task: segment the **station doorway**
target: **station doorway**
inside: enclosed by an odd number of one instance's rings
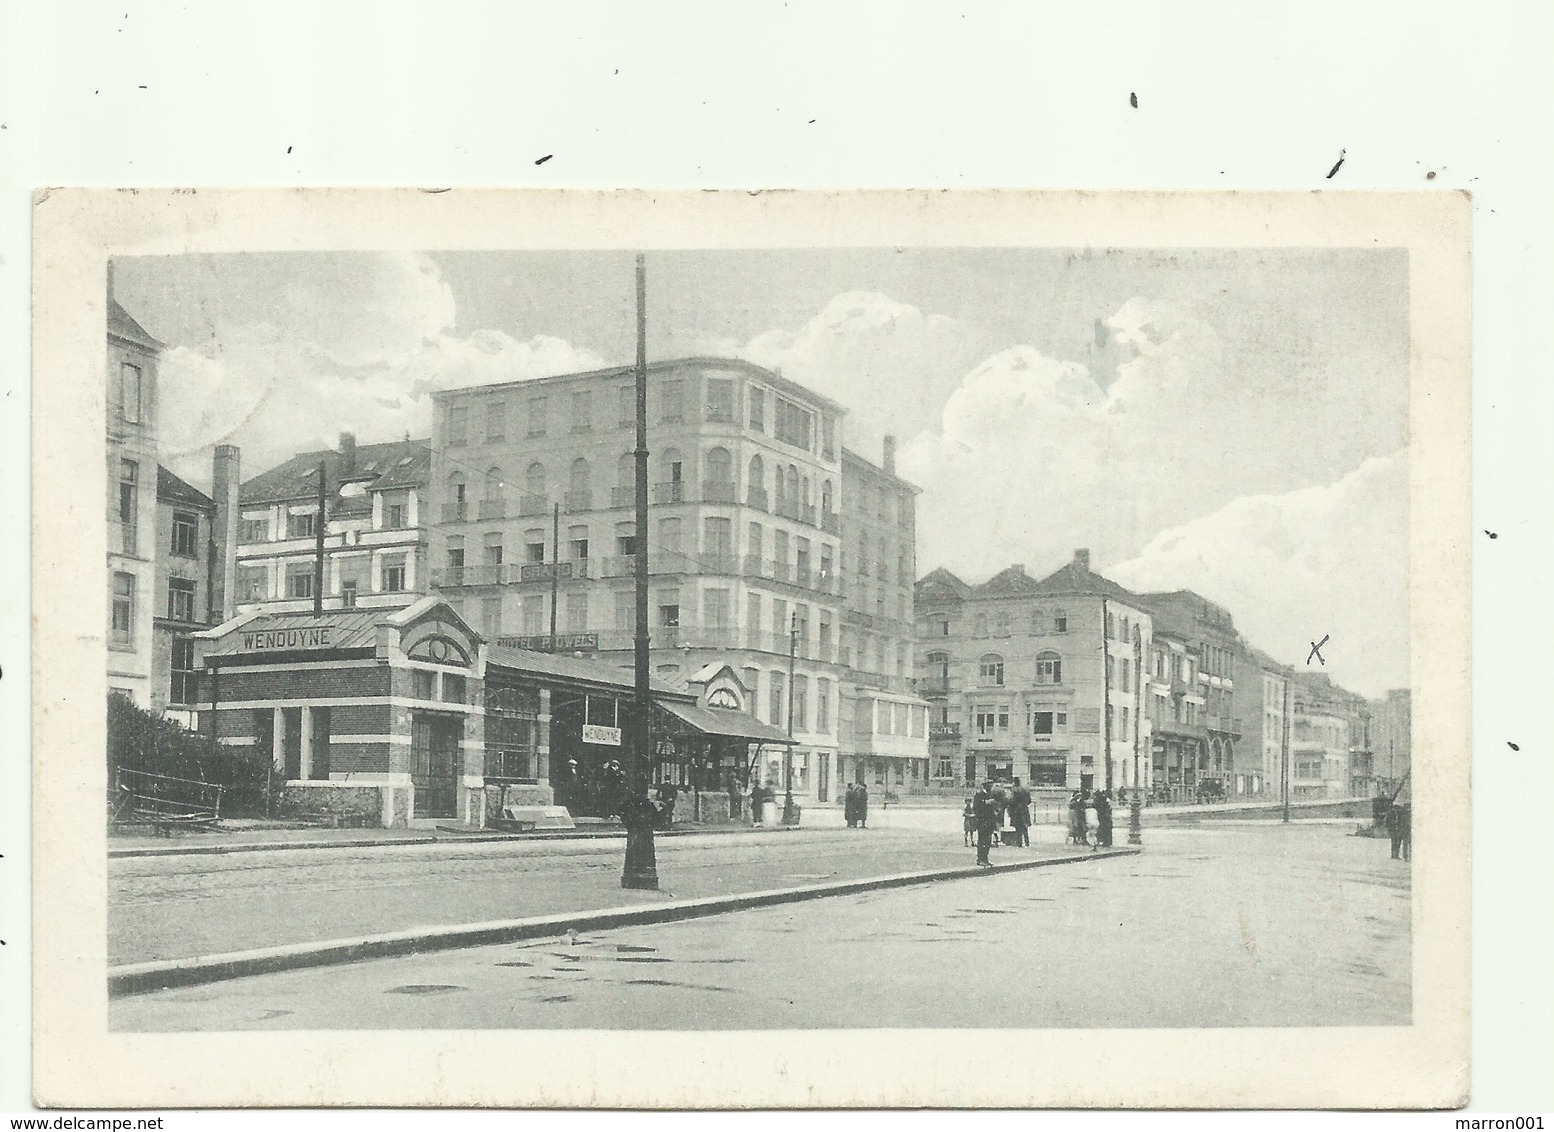
[[[464,725],[459,718],[415,711],[412,715],[411,738],[411,771],[414,790],[414,817],[451,818],[457,816],[458,783],[460,770],[459,747]]]

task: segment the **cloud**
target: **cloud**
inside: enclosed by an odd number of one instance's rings
[[[703,343],[708,352],[731,354],[772,369],[848,407],[852,411],[844,426],[846,446],[877,459],[884,434],[911,436],[929,425],[978,353],[974,331],[955,319],[925,312],[876,292],[853,291],[837,295],[816,315],[796,330],[774,328],[744,343],[722,340]]]
[[[1108,568],[1105,574],[1136,592],[1190,588],[1229,608],[1241,633],[1275,658],[1302,668],[1312,642],[1331,637],[1323,651],[1327,672],[1338,682],[1370,697],[1409,683],[1408,608],[1408,469],[1406,452],[1370,460],[1332,484],[1282,494],[1244,497],[1200,518],[1158,534],[1137,557]]]
[[[1110,384],[1103,390],[1085,364],[1053,358],[1028,345],[1005,349],[972,369],[945,402],[937,427],[918,434],[902,448],[900,470],[923,488],[920,559],[974,575],[987,575],[1016,560],[1035,568],[1061,564],[1074,546],[1089,546],[1100,559],[1130,555],[1161,527],[1183,522],[1245,490],[1217,461],[1225,445],[1205,446],[1221,397],[1211,382],[1218,363],[1218,344],[1210,329],[1184,311],[1135,299],[1124,305],[1108,323],[1115,336],[1095,360]]]
[[[220,442],[240,445],[247,474],[264,471],[299,451],[335,445],[340,431],[353,431],[363,444],[430,432],[432,412],[430,393],[445,388],[518,380],[601,367],[606,362],[590,350],[544,334],[521,340],[502,332],[483,330],[461,339],[448,334],[456,316],[452,293],[428,258],[410,255],[325,256],[305,274],[276,272],[266,257],[234,257],[219,264],[169,263],[175,291],[198,287],[199,305],[172,330],[186,341],[164,351],[159,373],[162,457],[174,470],[199,483],[209,478],[211,448]]]

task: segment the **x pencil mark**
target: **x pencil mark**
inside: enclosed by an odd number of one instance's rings
[[[1330,638],[1330,634],[1323,636],[1322,641],[1312,643],[1311,649],[1306,662],[1308,666],[1312,657],[1315,656],[1321,665],[1325,666],[1325,660],[1319,650],[1327,643]]]

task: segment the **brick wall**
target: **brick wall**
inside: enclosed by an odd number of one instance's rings
[[[305,667],[292,671],[245,672],[240,669],[223,669],[219,681],[220,701],[326,698],[389,695],[389,670],[385,664],[370,668],[319,669]],[[207,679],[204,691],[209,692]]]

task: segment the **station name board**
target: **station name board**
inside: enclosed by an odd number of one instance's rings
[[[582,738],[585,743],[614,746],[621,746],[622,733],[620,728],[593,724],[584,724],[582,728]]]
[[[239,651],[248,652],[324,649],[334,647],[337,627],[331,623],[282,629],[242,630],[239,635]]]

